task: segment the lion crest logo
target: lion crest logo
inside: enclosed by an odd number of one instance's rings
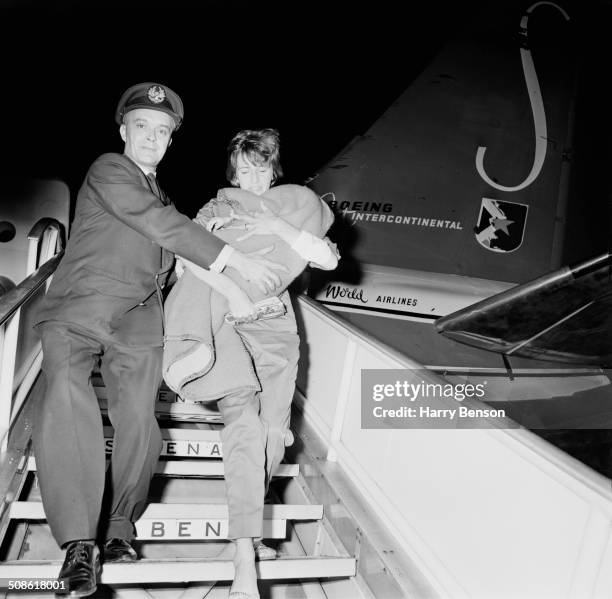
[[[147,91],[147,96],[150,101],[155,104],[159,104],[163,102],[166,97],[166,93],[163,87],[156,85],[152,85]]]

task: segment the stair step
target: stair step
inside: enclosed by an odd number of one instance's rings
[[[209,559],[148,560],[144,559],[133,563],[104,565],[101,581],[104,584],[140,584],[145,586],[160,583],[179,584],[191,581],[233,581],[234,569],[232,560]],[[282,558],[257,563],[258,578],[270,580],[345,577],[354,576],[356,571],[356,562],[354,558],[346,557],[312,557]],[[0,566],[0,579],[53,578],[57,577],[62,561],[31,561],[21,560],[10,562],[3,562]]]
[[[227,539],[228,531],[227,505],[216,504],[151,503],[139,520],[135,523],[138,541],[182,541]],[[323,515],[323,505],[297,505],[269,504],[264,506],[263,538],[284,539],[287,531],[287,520],[320,520]],[[42,503],[38,501],[16,501],[11,504],[10,518],[16,520],[46,520]]]
[[[157,398],[159,401],[171,403],[176,401],[180,401],[176,393],[168,389],[160,388],[157,393]],[[102,384],[98,385],[93,385],[94,391],[98,399],[108,399],[108,391],[106,387]]]
[[[177,394],[164,385],[162,385],[158,392],[155,411],[158,418],[163,419],[168,419],[197,422],[221,423],[221,417],[214,401],[203,403],[197,403],[183,402],[179,400]],[[107,404],[108,394],[101,377],[99,374],[93,374],[91,379],[94,390],[99,401],[102,412],[107,414]]]
[[[205,504],[153,503],[148,506],[142,516],[135,524],[139,540],[181,540],[226,539],[228,532],[228,512],[226,504]],[[265,504],[264,509],[263,536],[267,538],[284,538],[286,534],[286,520],[320,520],[323,515],[323,505],[303,505]],[[15,501],[10,506],[10,518],[16,520],[46,520],[42,502]]]
[[[220,461],[207,461],[159,461],[156,468],[156,474],[166,476],[183,476],[206,477],[224,477],[224,464]],[[280,464],[274,474],[275,477],[284,477],[293,478],[299,475],[299,464]],[[35,458],[30,457],[28,461],[28,471],[36,471],[36,467]]]
[[[222,458],[222,447],[219,430],[182,429],[176,428],[162,428],[161,431],[163,441],[162,456],[204,458]],[[112,451],[113,443],[113,428],[105,425],[104,430],[106,452]]]
[[[226,514],[226,518],[195,518],[187,517],[183,519],[175,518],[141,518],[135,523],[137,542],[160,541],[164,542],[187,541],[222,541],[228,539],[229,522]],[[262,537],[269,539],[285,539],[287,532],[287,521],[283,519],[264,519],[262,525]]]
[[[96,394],[99,398],[107,399],[107,391],[102,378],[99,372],[92,373],[91,379],[92,385]],[[163,382],[162,383],[158,391],[158,398],[162,401],[172,402],[177,400],[177,394],[173,391]]]
[[[175,519],[222,518],[227,518],[227,504],[176,503],[150,503],[140,519],[150,519],[171,518]],[[264,519],[305,520],[320,520],[323,515],[323,505],[264,504]],[[11,519],[23,519],[44,520],[45,516],[42,502],[16,501],[10,504]]]
[[[157,418],[161,420],[170,420],[218,424],[222,423],[221,416],[216,407],[210,404],[174,402],[157,401],[155,405],[155,413]],[[101,412],[106,416],[108,412],[106,398],[100,398],[99,401]]]

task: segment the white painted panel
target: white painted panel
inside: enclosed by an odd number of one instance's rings
[[[606,566],[612,563],[612,534],[609,533],[612,531],[612,525],[608,523],[607,531],[609,535],[608,538],[608,542],[605,549],[602,553],[598,565],[598,576],[594,586],[593,599],[609,599],[612,595],[612,568]]]
[[[298,387],[303,393],[307,399],[309,409],[315,406],[321,418],[331,426],[334,420],[335,404],[339,388],[342,369],[348,341],[346,335],[342,331],[331,328],[319,320],[314,320],[304,315],[308,322],[308,331],[306,335],[301,335],[301,362],[303,366],[298,377]],[[319,343],[311,344],[311,339],[325,339],[325,352],[321,351]]]
[[[387,462],[392,462],[394,456],[390,454],[389,442],[395,432],[388,429],[361,429],[361,369],[375,369],[396,368],[400,365],[387,356],[372,351],[372,349],[362,345],[358,348],[353,371],[350,398],[344,420],[341,438],[342,443],[354,454],[356,460],[369,472],[375,472],[386,469]],[[396,455],[395,463],[401,463],[402,458],[398,459]]]
[[[555,599],[566,595],[578,557],[589,512],[588,503],[565,490],[556,480],[542,475],[540,470],[502,445],[491,442],[487,432],[479,431],[404,431],[404,438],[395,438],[390,445],[390,454],[407,456],[402,481],[395,468],[373,470],[372,476],[391,500],[404,522],[395,522],[407,535],[414,528],[473,597],[534,597]]]
[[[345,334],[357,345],[348,400],[337,452],[338,460],[367,501],[442,596],[461,598],[555,599],[612,596],[612,550],[608,542],[612,525],[612,491],[609,481],[526,430],[361,430],[360,372],[362,368],[410,367],[415,365],[356,329],[347,325]],[[309,379],[325,376],[328,388],[334,385],[323,365],[331,358],[329,341],[341,325],[324,310],[300,300],[312,348],[320,360],[309,367]],[[321,402],[333,399],[322,387],[311,386],[307,391],[326,395],[307,399],[315,412]]]

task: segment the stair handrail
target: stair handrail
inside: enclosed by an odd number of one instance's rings
[[[28,235],[29,242],[26,263],[26,278],[14,288],[0,297],[0,451],[5,449],[11,425],[24,404],[27,396],[39,373],[42,361],[40,342],[36,343],[29,351],[20,358],[20,364],[16,364],[18,350],[21,310],[39,291],[43,285],[48,285],[50,279],[63,255],[64,227],[57,219],[45,217],[38,220],[31,229]]]
[[[37,269],[41,264],[49,259],[64,247],[65,243],[64,227],[57,219],[49,217],[42,217],[32,227],[28,235],[29,243],[26,270],[26,274],[29,275]]]
[[[55,271],[64,253],[64,249],[47,261],[15,287],[0,297],[0,327],[6,323],[12,315],[28,301],[46,282]]]
[[[57,219],[49,217],[43,217],[38,220],[32,227],[28,235],[28,239],[40,240],[44,234],[47,229],[51,228],[55,228],[58,232],[58,233],[63,234],[63,226]]]

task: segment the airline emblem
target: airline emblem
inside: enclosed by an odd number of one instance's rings
[[[476,227],[474,229],[476,239],[480,245],[491,251],[506,253],[514,251],[522,245],[526,224],[528,209],[528,205],[518,203],[496,200],[488,198],[482,198],[481,205]]]
[[[166,97],[166,93],[164,88],[158,85],[154,85],[148,88],[147,93],[148,98],[151,102],[155,104],[159,104],[163,102]]]

